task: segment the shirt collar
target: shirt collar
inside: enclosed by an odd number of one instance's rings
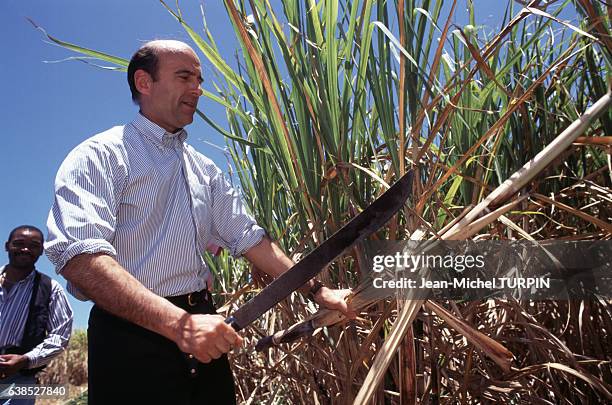
[[[181,144],[187,139],[187,131],[183,128],[175,133],[170,133],[158,125],[147,118],[139,112],[131,124],[143,135],[159,146],[167,147],[169,148],[174,147],[177,143]]]
[[[24,278],[24,279],[17,283],[18,284],[22,283],[23,282],[24,284],[30,282],[35,276],[36,269],[32,270],[29,275]]]

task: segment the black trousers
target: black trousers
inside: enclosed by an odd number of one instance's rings
[[[170,404],[174,405],[201,404],[236,404],[233,376],[226,355],[207,364],[191,361],[182,353],[174,342],[162,336],[110,314],[95,305],[90,312],[88,335],[88,400],[91,405],[126,404]],[[184,308],[191,313],[215,313],[214,305],[209,302],[203,302],[194,307]],[[198,369],[195,378],[190,370],[194,367]]]

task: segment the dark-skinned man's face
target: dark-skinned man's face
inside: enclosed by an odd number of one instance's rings
[[[43,252],[43,239],[41,233],[28,229],[19,229],[14,234],[12,238],[6,242],[5,247],[8,254],[10,265],[16,268],[23,269],[31,269]]]

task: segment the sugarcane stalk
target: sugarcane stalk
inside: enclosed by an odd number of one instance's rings
[[[501,204],[523,188],[530,181],[545,168],[577,139],[599,115],[608,110],[612,101],[612,93],[608,92],[556,138],[545,148],[510,177],[441,236],[442,240],[466,239],[472,236],[526,197],[524,196],[499,208],[493,212],[480,218],[488,207]],[[390,334],[381,348],[371,367],[370,372],[355,399],[356,404],[364,403],[367,398],[371,398],[372,392],[378,385],[405,334],[421,306],[425,304],[426,300],[412,300],[402,308]],[[484,351],[499,354],[492,357],[502,368],[507,370],[511,353],[501,345],[473,329],[473,333],[464,335],[478,347],[482,346],[493,347],[497,350],[486,350]],[[286,331],[277,332],[276,338],[268,340],[281,342],[286,341],[285,334],[290,334],[292,341],[302,336],[298,331],[310,334],[315,330],[314,324],[311,319],[308,326],[301,324],[297,329],[291,328]],[[439,314],[444,310],[437,306],[434,311]],[[446,316],[447,322],[452,316]],[[454,327],[464,326],[458,323]]]
[[[499,186],[481,202],[474,207],[464,218],[453,226],[446,234],[453,235],[479,217],[488,207],[497,205],[508,199],[512,195],[516,193],[552,162],[556,157],[564,151],[603,113],[608,110],[612,101],[612,93],[608,92],[594,104],[581,116],[571,124],[546,147],[524,165]]]

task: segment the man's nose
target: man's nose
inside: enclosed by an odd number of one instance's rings
[[[203,94],[203,91],[199,83],[196,82],[196,85],[192,86],[192,87],[190,90],[191,93],[196,96],[199,97]]]
[[[190,93],[191,91],[194,95],[201,96],[203,92],[200,86],[200,84],[199,80],[196,79],[198,78],[194,78],[194,79],[190,81]]]

